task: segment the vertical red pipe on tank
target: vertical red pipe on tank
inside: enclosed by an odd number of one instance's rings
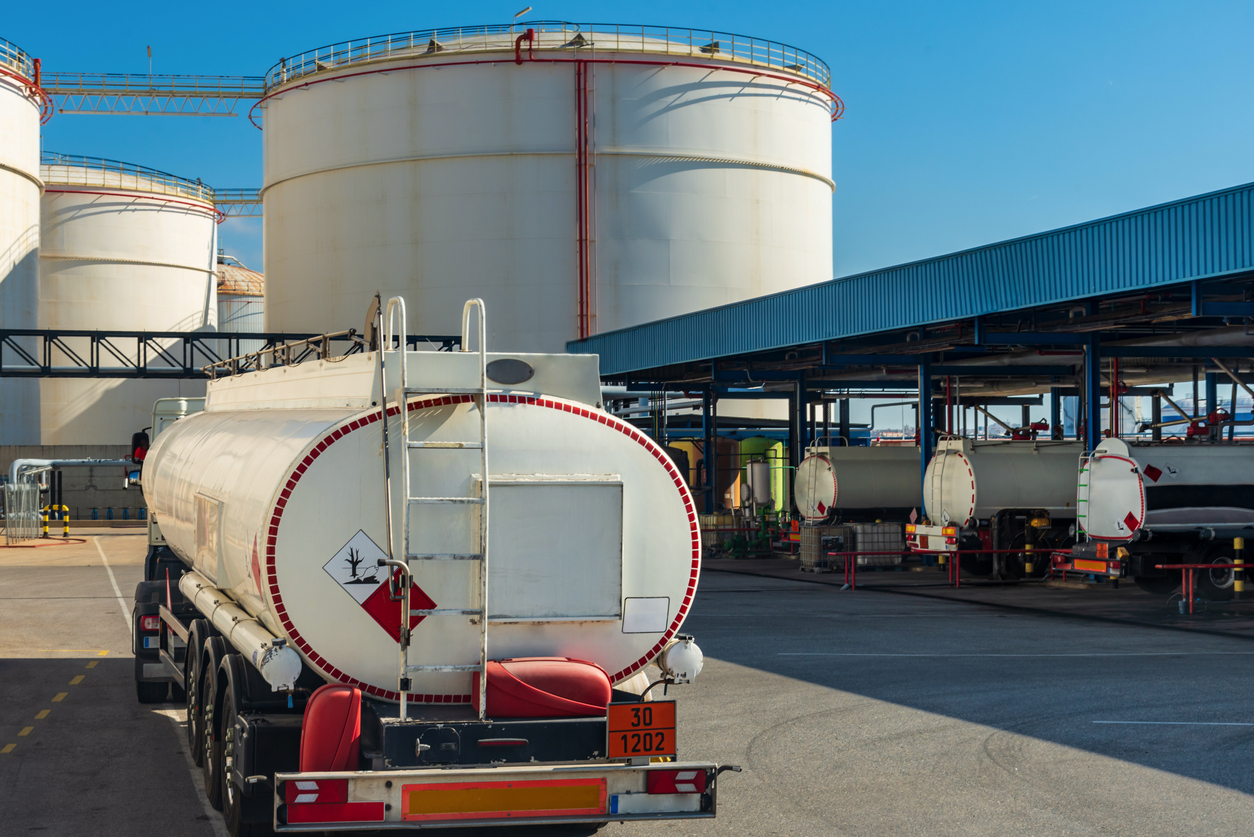
[[[589,184],[588,159],[589,155],[588,84],[588,66],[586,61],[575,61],[576,114],[575,154],[576,164],[576,205],[578,333],[580,339],[590,336],[590,312],[589,227]]]

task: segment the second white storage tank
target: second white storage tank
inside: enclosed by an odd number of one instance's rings
[[[147,168],[115,161],[45,153],[41,172],[46,185],[42,201],[43,244],[40,255],[39,329],[163,332],[213,330],[216,324],[216,218],[211,190],[205,185]],[[204,394],[204,383],[188,380],[47,378],[40,381],[40,443],[44,445],[129,443],[131,433],[149,424],[152,406],[158,397]],[[122,357],[101,350],[100,365],[120,367],[135,360],[140,350],[135,339],[119,339],[112,342]],[[85,359],[90,351],[87,338],[66,337],[65,344]],[[183,347],[174,339],[158,341],[180,359]]]

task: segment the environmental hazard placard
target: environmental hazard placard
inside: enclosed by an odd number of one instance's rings
[[[393,585],[388,585],[388,568],[379,566],[378,561],[388,556],[364,531],[360,530],[324,565],[324,569],[394,640],[399,642],[402,602],[393,599],[393,589],[399,599],[399,569]],[[436,605],[416,584],[411,590],[411,610],[433,609]],[[425,615],[411,615],[410,628],[415,627],[424,619]]]

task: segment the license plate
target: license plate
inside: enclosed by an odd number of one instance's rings
[[[676,755],[675,729],[676,725],[675,701],[654,701],[628,704],[612,704],[608,707],[607,720],[608,738],[607,755],[610,759]]]

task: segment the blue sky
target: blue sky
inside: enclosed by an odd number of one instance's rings
[[[579,3],[534,1],[533,18],[706,27],[777,40],[812,52],[832,65],[834,90],[847,102],[846,117],[833,127],[835,276],[839,276],[961,249],[1254,180],[1254,81],[1248,38],[1254,30],[1254,2],[1168,2],[764,3]],[[208,4],[134,3],[110,6],[62,1],[54,10],[37,3],[9,3],[0,25],[0,35],[41,59],[47,71],[147,72],[146,46],[153,45],[155,73],[260,75],[281,57],[343,39],[413,29],[505,21],[526,2],[262,4],[220,1]],[[261,134],[244,119],[72,115],[55,117],[44,129],[44,149],[137,162],[223,187],[260,185]],[[254,267],[262,265],[261,221],[232,219],[221,228],[224,246]]]

